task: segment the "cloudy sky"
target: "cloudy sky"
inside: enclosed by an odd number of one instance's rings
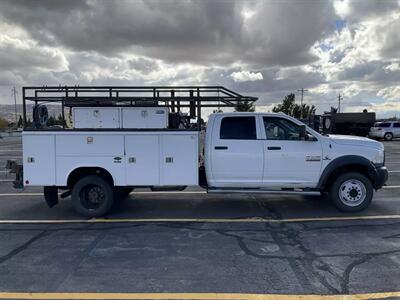
[[[0,4],[0,103],[11,103],[11,86],[19,88],[24,85],[207,85],[223,85],[243,93],[259,97],[258,111],[268,110],[288,93],[306,88],[305,102],[317,105],[319,113],[336,105],[338,92],[344,95],[343,106],[345,111],[360,111],[364,108],[377,112],[380,117],[400,115],[400,0],[316,1],[311,0],[283,1],[171,1],[112,1],[40,0],[36,1],[2,0]]]

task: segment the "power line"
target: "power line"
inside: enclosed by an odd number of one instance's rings
[[[12,95],[14,98],[15,114],[15,125],[16,127],[18,122],[17,113],[17,103],[16,98],[17,92],[15,87],[13,87],[12,90]]]
[[[304,92],[306,92],[309,90],[302,88],[296,91],[301,92],[301,100],[300,113],[300,117],[302,120],[303,116],[303,100]]]

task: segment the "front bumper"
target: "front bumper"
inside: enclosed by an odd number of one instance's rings
[[[379,189],[382,188],[388,179],[388,171],[386,167],[387,166],[381,166],[379,167],[375,167],[375,171],[373,175],[374,179],[373,185],[375,189]]]

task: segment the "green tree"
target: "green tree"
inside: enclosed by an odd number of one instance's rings
[[[55,118],[52,114],[48,119],[47,124],[48,126],[52,126],[55,125]]]
[[[17,123],[17,127],[20,128],[23,126],[23,120],[21,115],[19,115],[19,118]]]
[[[279,105],[273,107],[272,111],[275,112],[282,112],[288,115],[292,115],[294,109],[295,103],[295,94],[292,93],[288,95],[283,99],[281,104],[277,104]]]
[[[236,112],[253,112],[255,111],[255,107],[254,104],[248,101],[238,101],[235,106],[234,108]]]
[[[306,118],[310,116],[315,114],[317,108],[313,105],[307,105],[303,103],[303,105],[302,106],[296,103],[295,102],[295,94],[291,93],[284,98],[281,103],[273,107],[272,111],[275,112],[282,112],[288,115],[292,116],[296,118],[300,118],[302,113],[303,114],[303,118]]]
[[[64,121],[61,113],[60,113],[57,118],[55,122],[57,124],[55,125],[59,125],[63,126],[64,125]]]

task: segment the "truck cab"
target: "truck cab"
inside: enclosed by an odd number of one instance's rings
[[[264,192],[321,193],[328,192],[338,208],[347,211],[353,211],[360,210],[368,206],[372,198],[373,189],[380,189],[387,179],[388,174],[384,163],[384,148],[382,143],[365,138],[352,136],[328,135],[322,135],[292,117],[279,113],[218,113],[210,116],[207,129],[205,145],[205,167],[208,186],[212,189],[230,191]]]

